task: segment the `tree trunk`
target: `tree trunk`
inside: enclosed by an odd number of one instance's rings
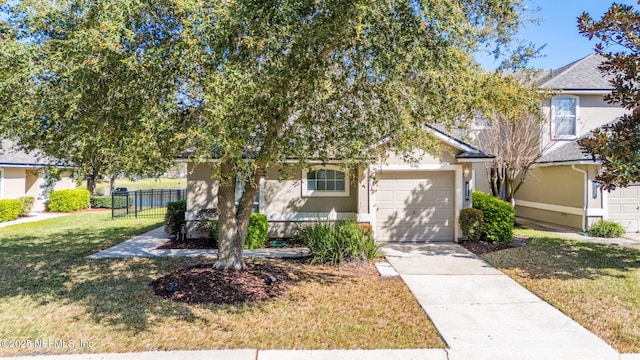
[[[220,181],[218,191],[218,207],[219,211],[218,228],[218,258],[214,265],[215,269],[222,269],[243,270],[245,267],[243,256],[244,238],[240,237],[237,228],[235,200],[236,182],[236,170],[232,161],[227,158],[221,162],[220,175]]]
[[[90,192],[91,196],[96,196],[95,192],[98,175],[98,171],[93,171],[92,173],[87,176],[87,190]]]
[[[111,175],[110,180],[110,185],[109,194],[110,194],[114,191],[115,187],[115,185],[116,175]]]

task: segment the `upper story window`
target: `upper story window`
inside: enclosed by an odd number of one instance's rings
[[[557,140],[566,139],[575,139],[577,136],[577,130],[578,108],[579,105],[577,97],[563,96],[565,97],[553,97],[551,104],[551,130],[552,138]]]
[[[331,166],[324,168],[307,170],[302,173],[302,196],[313,197],[313,196],[320,197],[349,196],[349,181],[347,173],[336,168],[336,167]]]

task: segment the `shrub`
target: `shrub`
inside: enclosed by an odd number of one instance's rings
[[[0,200],[0,222],[4,222],[13,220],[17,219],[23,210],[23,202],[19,199],[6,199],[4,200]]]
[[[459,221],[463,235],[465,236],[465,238],[471,241],[479,241],[482,235],[483,227],[483,213],[481,210],[472,208],[465,208],[460,211],[460,216]]]
[[[83,189],[76,189],[72,190],[58,190],[50,192],[48,206],[48,210],[52,212],[68,212],[85,209],[89,206],[90,200],[90,191]]]
[[[599,220],[590,227],[588,231],[589,236],[597,237],[612,238],[619,237],[623,236],[626,232],[623,226],[617,223],[610,221],[603,220]]]
[[[185,222],[186,200],[180,200],[173,202],[169,202],[167,205],[167,212],[165,215],[164,224],[165,222],[165,233],[171,235],[175,235],[179,233],[182,226]]]
[[[256,213],[252,213],[248,226],[244,249],[252,249],[263,248],[266,244],[268,240],[268,221],[266,215]],[[211,241],[213,247],[218,247],[218,220],[209,220],[215,217],[206,213],[211,209],[208,209],[198,213],[195,217],[200,221],[198,221],[195,229],[206,234]]]
[[[326,263],[335,265],[343,263],[347,261],[370,261],[379,256],[380,250],[380,246],[376,244],[371,236],[365,236],[362,228],[353,221],[336,223],[334,226],[324,223],[319,223],[303,227],[297,230],[295,238],[308,246],[312,253],[312,262],[317,263]]]
[[[515,219],[515,212],[512,206],[508,203],[492,196],[478,191],[473,191],[473,208],[481,210],[483,215],[483,223],[482,238],[493,243],[507,243],[512,241],[513,237],[513,227]]]
[[[114,202],[115,206],[112,206],[112,196],[94,196],[91,200],[91,204],[93,208],[114,208],[119,209],[127,207],[127,202],[125,197],[121,197],[119,196],[113,197]]]
[[[247,235],[244,247],[246,249],[250,249],[263,248],[268,240],[268,223],[266,215],[256,213],[252,213],[249,221]]]
[[[22,211],[20,215],[18,216],[27,216],[31,211],[35,202],[35,197],[31,196],[23,196],[25,197],[20,197],[19,199],[22,203]]]

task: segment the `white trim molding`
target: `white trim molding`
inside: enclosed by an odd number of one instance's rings
[[[570,207],[558,205],[544,203],[534,202],[522,200],[515,199],[515,205],[525,207],[555,212],[570,214],[575,215],[582,216],[584,213],[582,208],[574,207]]]

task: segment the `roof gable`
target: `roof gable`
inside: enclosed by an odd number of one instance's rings
[[[27,152],[17,149],[15,145],[12,141],[5,139],[0,139],[0,167],[36,167],[59,166],[54,159],[47,157],[44,153],[37,151],[31,152]]]
[[[571,90],[611,90],[613,85],[608,81],[612,78],[603,74],[598,70],[598,66],[607,59],[604,56],[596,54],[592,54],[585,57],[558,69],[553,70],[543,71],[538,81],[539,87],[544,88]]]

